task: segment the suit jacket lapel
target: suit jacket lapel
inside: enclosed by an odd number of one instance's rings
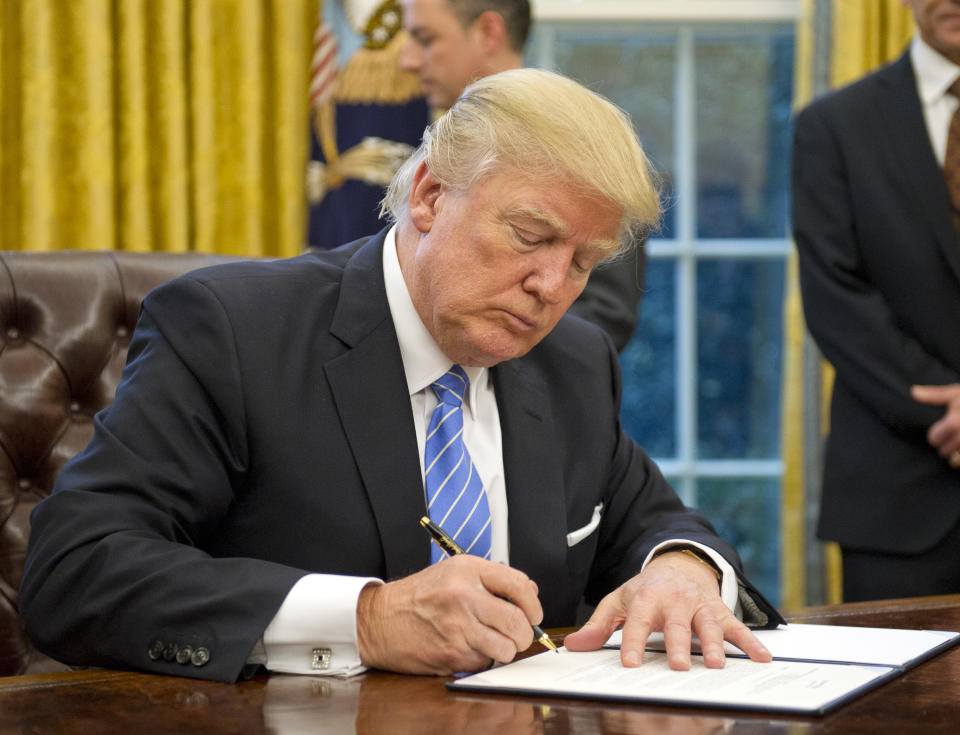
[[[509,503],[510,564],[535,578],[543,579],[556,575],[547,573],[564,565],[566,553],[566,505],[564,495],[564,480],[556,454],[557,444],[553,429],[554,418],[543,386],[521,360],[514,360],[494,367],[492,372],[502,430],[503,455],[507,495]]]
[[[390,318],[382,277],[382,234],[362,245],[346,265],[331,333],[352,349],[326,364],[325,372],[348,440],[354,454],[381,534],[388,580],[403,576],[429,565],[429,538],[417,523],[424,510],[423,484],[409,400],[395,329]],[[510,506],[509,527],[511,564],[533,577],[542,579],[565,563],[567,531],[563,476],[555,454],[557,445],[549,399],[534,373],[519,359],[493,367],[492,374],[500,415],[506,488]]]
[[[950,203],[942,172],[932,151],[908,51],[899,60],[877,75],[877,108],[886,133],[886,144],[897,159],[897,168],[902,174],[906,190],[912,198],[920,219],[928,223],[942,252],[955,276],[960,280],[960,242],[950,214]]]
[[[417,522],[424,510],[423,487],[409,398],[397,339],[386,299],[382,267],[383,233],[362,245],[345,267],[337,309],[330,331],[352,349],[326,364],[325,371],[344,430],[353,452],[379,529],[385,556],[386,577],[391,580],[429,565],[429,538]]]

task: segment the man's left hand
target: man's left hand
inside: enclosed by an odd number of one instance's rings
[[[770,662],[771,654],[722,601],[716,577],[707,566],[683,553],[669,551],[655,557],[642,572],[605,597],[600,603],[588,622],[578,631],[567,636],[564,643],[569,651],[595,650],[601,647],[613,632],[622,626],[621,662],[628,668],[641,665],[647,637],[654,631],[663,631],[669,666],[675,670],[688,670],[690,666],[691,636],[695,632],[700,640],[705,665],[710,668],[721,668],[725,665],[724,640],[730,641],[756,662]]]

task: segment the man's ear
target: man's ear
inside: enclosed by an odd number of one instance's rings
[[[498,54],[503,48],[508,46],[509,42],[504,19],[497,11],[487,10],[480,14],[471,25],[479,35],[481,48],[488,57]]]
[[[428,232],[432,227],[438,213],[438,201],[443,191],[442,185],[433,174],[427,161],[422,161],[415,172],[409,202],[410,220],[420,232]]]

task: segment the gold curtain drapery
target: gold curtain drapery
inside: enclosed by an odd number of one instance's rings
[[[796,256],[794,252],[789,259],[785,315],[785,343],[783,453],[785,466],[782,497],[782,548],[781,557],[782,603],[786,608],[809,604],[807,578],[807,500],[820,482],[820,477],[809,476],[805,470],[810,453],[805,445],[805,407],[813,402],[821,405],[812,414],[823,418],[818,434],[825,436],[833,374],[830,364],[820,361],[821,378],[815,393],[805,395],[804,384],[806,333],[797,278]],[[900,55],[914,32],[912,12],[899,0],[833,0],[829,5],[829,86],[835,88],[851,82]],[[817,7],[815,0],[804,0],[802,17],[797,32],[795,105],[798,110],[818,92],[813,75],[816,49]],[[824,548],[825,603],[842,602],[841,560],[838,547],[831,543]]]
[[[247,255],[287,256],[301,251],[305,216],[303,178],[307,158],[308,84],[312,37],[322,0],[0,0],[0,249],[49,250],[71,248],[214,252]]]
[[[833,0],[833,39],[830,63],[830,74],[831,86],[838,87],[853,81],[898,56],[903,52],[913,33],[914,25],[912,11],[903,5],[903,0]]]
[[[804,349],[805,333],[796,269],[796,254],[792,251],[788,258],[784,310],[784,336],[782,446],[784,469],[781,492],[781,550],[780,554],[781,584],[781,604],[788,608],[807,604],[806,570],[807,564],[806,541],[806,507],[805,496],[807,480],[804,432]],[[813,68],[815,16],[815,0],[804,0],[796,32],[794,91],[794,106],[798,109],[813,97]]]

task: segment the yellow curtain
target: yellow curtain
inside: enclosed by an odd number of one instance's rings
[[[784,340],[782,446],[784,469],[781,493],[781,605],[786,608],[794,608],[807,604],[806,576],[806,472],[804,430],[804,343],[805,329],[796,271],[796,255],[792,251],[788,258],[784,312]],[[800,108],[813,97],[813,72],[815,9],[814,0],[803,0],[801,17],[796,29],[794,92],[794,107]]]
[[[782,603],[785,608],[808,604],[806,570],[806,502],[809,485],[819,485],[819,478],[805,475],[804,405],[812,401],[820,401],[821,434],[826,435],[829,400],[833,377],[832,367],[824,361],[818,395],[804,396],[804,350],[806,333],[797,278],[796,256],[792,254],[788,264],[788,283],[785,307],[785,342],[783,450],[785,467],[782,496],[782,546],[781,557]],[[898,0],[835,0],[831,3],[829,81],[831,88],[847,84],[902,53],[914,31],[912,12]],[[795,104],[798,109],[814,97],[815,1],[803,0],[803,12],[797,31]],[[842,602],[841,560],[838,546],[827,543],[824,548],[826,603]]]
[[[217,252],[230,254],[285,256],[301,251],[305,216],[303,185],[308,149],[308,82],[312,39],[321,0],[0,0],[0,249],[51,250],[71,248]]]
[[[831,85],[835,87],[845,85],[898,56],[903,52],[913,33],[914,25],[912,11],[903,5],[903,0],[833,0],[833,36],[830,65]]]

